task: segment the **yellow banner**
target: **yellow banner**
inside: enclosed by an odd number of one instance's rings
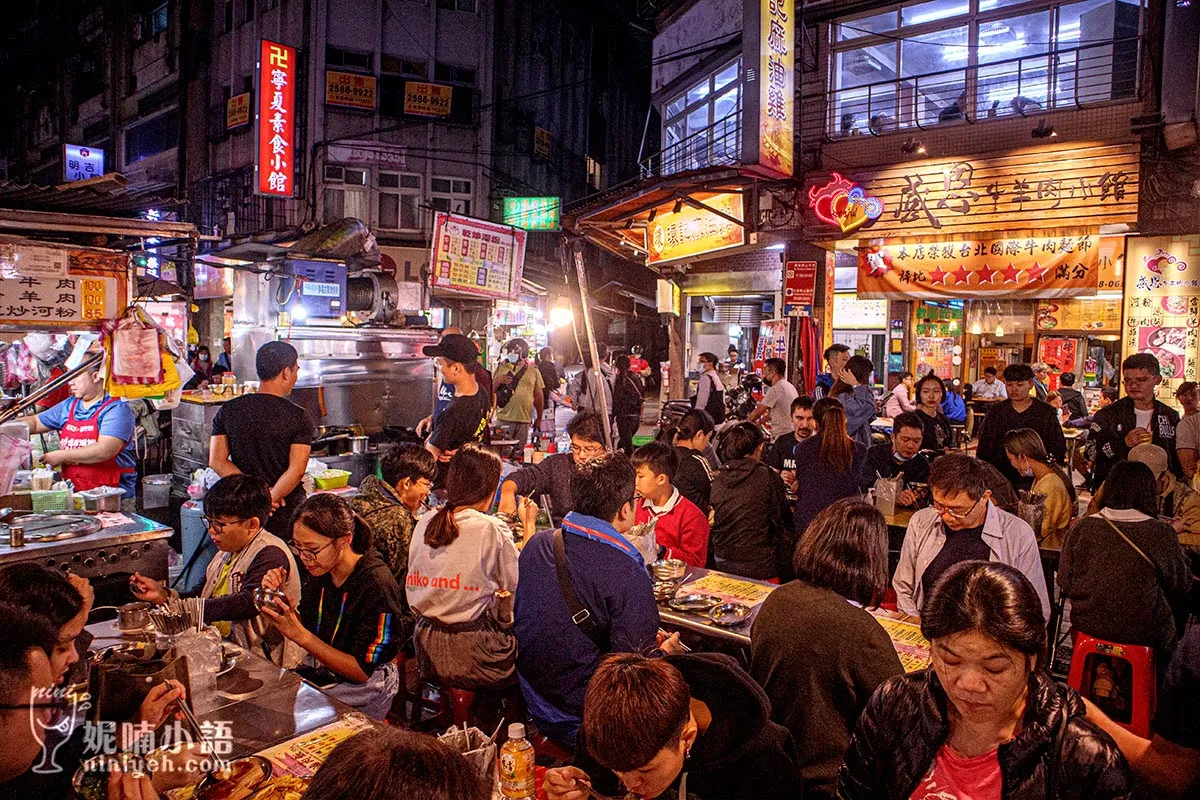
[[[743,220],[742,195],[735,193],[697,194],[692,198],[709,208],[699,209],[684,203],[677,214],[674,210],[674,202],[658,207],[653,220],[648,221],[646,235],[648,250],[647,262],[652,264],[701,255],[743,245],[745,241],[745,226],[738,221]],[[713,213],[710,208],[722,214]]]
[[[327,70],[325,102],[327,105],[368,110],[375,110],[377,102],[377,79],[373,76]]]
[[[1099,269],[1098,236],[1082,235],[1058,237],[1016,237],[1008,239],[922,242],[910,240],[889,240],[859,250],[858,297],[863,298],[954,298],[977,299],[983,296],[1043,298],[1096,295]]]
[[[794,102],[794,60],[795,38],[794,0],[760,0],[759,87],[759,165],[787,177],[792,176],[795,119]]]
[[[243,93],[230,97],[226,102],[226,126],[227,130],[249,124],[250,119],[250,93]]]
[[[452,87],[441,85],[408,81],[405,86],[405,92],[404,113],[408,115],[430,116],[445,117],[451,114]]]

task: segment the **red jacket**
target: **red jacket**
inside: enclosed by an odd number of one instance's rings
[[[659,546],[667,548],[670,552],[669,557],[681,559],[688,565],[703,568],[706,562],[710,530],[708,518],[695,504],[683,497],[676,491],[663,507],[653,510],[647,505],[644,498],[639,500],[634,524],[641,524],[656,519],[655,537]]]

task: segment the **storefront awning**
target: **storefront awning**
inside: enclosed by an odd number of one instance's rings
[[[181,207],[185,202],[163,194],[173,188],[168,184],[155,184],[130,187],[125,176],[116,172],[94,178],[51,186],[43,186],[0,180],[0,207],[7,208],[120,216],[137,214],[151,209],[172,210]]]

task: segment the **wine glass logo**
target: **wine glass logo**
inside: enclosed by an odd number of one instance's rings
[[[34,737],[42,743],[42,757],[32,770],[35,774],[58,774],[63,772],[63,767],[57,763],[58,752],[70,738],[72,732],[91,706],[90,697],[87,693],[77,693],[66,687],[35,687],[31,693],[30,706],[30,726]]]

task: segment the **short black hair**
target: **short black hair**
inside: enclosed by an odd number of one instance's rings
[[[1122,363],[1121,369],[1123,373],[1133,369],[1145,370],[1156,376],[1161,376],[1161,367],[1157,358],[1149,353],[1136,353],[1127,357]]]
[[[903,412],[894,418],[892,426],[893,434],[904,428],[915,429],[924,433],[924,426],[918,412]]]
[[[872,372],[874,371],[874,365],[866,356],[856,355],[848,359],[845,369],[849,371],[855,378],[859,384],[865,385],[869,385]]]
[[[415,481],[423,478],[432,482],[436,479],[437,463],[433,455],[420,444],[409,442],[402,442],[393,445],[386,451],[380,460],[380,471],[383,481],[393,487],[405,478]]]
[[[835,343],[825,349],[823,356],[827,361],[833,353],[846,353],[850,352],[849,346],[839,343]]]
[[[1145,463],[1129,461],[1120,461],[1113,465],[1104,482],[1099,493],[1099,504],[1101,509],[1106,508],[1117,510],[1133,509],[1153,518],[1159,513],[1157,495],[1156,480],[1152,470]]]
[[[221,479],[209,490],[204,499],[204,510],[207,517],[229,517],[242,519],[257,518],[260,526],[265,527],[272,510],[272,501],[269,485],[262,478],[244,473],[239,473]]]
[[[591,410],[586,409],[577,412],[567,425],[566,430],[569,437],[605,444],[604,429],[598,414]]]
[[[797,396],[792,402],[790,408],[790,413],[793,414],[799,409],[813,409],[815,402],[812,397],[801,395],[803,396]]]
[[[737,346],[731,344],[728,348],[727,352],[733,353],[737,353],[739,351],[738,350]]]
[[[977,631],[1000,644],[1032,657],[1040,658],[1044,651],[1047,638],[1047,628],[1038,594],[1029,579],[1017,569],[1003,563],[983,561],[965,561],[950,567],[936,583],[927,597],[920,615],[922,633],[930,641],[966,631]]]
[[[1003,373],[1003,380],[1007,382],[1016,382],[1033,381],[1035,377],[1032,367],[1028,364],[1020,363],[1022,364],[1011,364],[1005,367]]]
[[[764,364],[764,368],[770,368],[782,378],[786,378],[786,362],[781,358],[773,357],[765,360]]]
[[[931,465],[928,480],[929,486],[946,494],[966,493],[970,499],[978,501],[988,489],[986,478],[976,459],[966,455],[955,453],[950,453],[936,458]]]
[[[298,362],[298,352],[290,343],[279,341],[274,341],[264,344],[256,353],[256,371],[260,381],[266,381],[274,379],[286,369],[296,366]]]
[[[1101,396],[1114,402],[1119,399],[1119,390],[1114,387],[1103,387],[1101,390]]]
[[[998,374],[998,370],[993,366],[988,366],[984,371],[985,375],[989,374],[994,376]]]
[[[55,628],[55,639],[58,630],[78,616],[83,608],[83,597],[61,569],[53,569],[36,562],[19,562],[0,569],[0,601],[24,608],[45,618]]]
[[[666,475],[669,482],[673,483],[679,460],[678,455],[673,447],[663,442],[654,441],[646,444],[636,449],[633,454],[632,461],[635,469],[644,465],[657,475]]]
[[[698,361],[710,363],[715,365],[719,363],[719,358],[713,353],[705,351],[699,354]]]
[[[719,457],[722,463],[750,457],[765,440],[762,430],[755,424],[748,422],[742,422],[725,429],[721,434],[717,448]]]
[[[598,518],[607,522],[614,520],[625,504],[634,501],[636,472],[628,457],[619,452],[606,454],[596,459],[577,465],[570,481],[573,509],[577,513]]]
[[[0,600],[0,617],[4,622],[5,637],[4,646],[0,648],[0,703],[8,705],[22,704],[30,700],[26,693],[33,683],[29,661],[29,651],[35,648],[42,650],[48,657],[58,644],[58,631],[50,620],[42,614],[36,613],[24,605]]]
[[[1076,376],[1074,372],[1064,372],[1059,377],[1060,384],[1065,387],[1072,387],[1076,381]]]
[[[911,371],[902,371],[899,376],[899,381],[902,381],[906,379],[914,376]]]

